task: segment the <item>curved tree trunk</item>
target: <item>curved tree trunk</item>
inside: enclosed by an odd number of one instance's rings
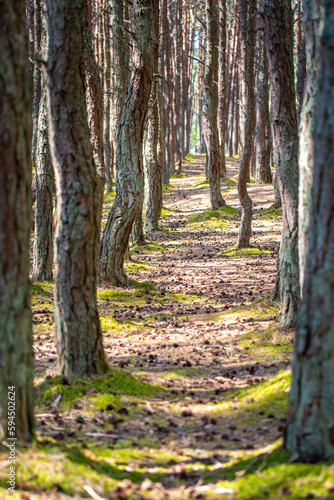
[[[324,30],[321,39],[320,57],[322,62],[314,125],[315,136],[314,149],[314,169],[307,255],[305,273],[302,305],[295,344],[292,383],[286,433],[285,446],[294,453],[297,459],[310,462],[323,460],[334,456],[334,307],[334,145],[334,127],[333,120],[334,108],[333,93],[334,71],[334,2],[325,0]],[[319,26],[319,17],[314,17],[314,28]]]
[[[217,0],[206,0],[206,23],[207,27],[206,50],[206,56],[204,82],[205,93],[204,91],[203,114],[204,132],[207,151],[208,169],[207,167],[210,190],[210,199],[213,210],[217,210],[226,204],[222,197],[220,184],[221,166],[221,159],[217,121],[218,109],[218,90],[217,86],[218,74],[218,55],[217,18]]]
[[[158,41],[155,37],[155,16],[154,12],[157,7],[157,0],[145,0],[135,3],[134,24],[136,28],[135,36],[136,40],[136,64],[134,68],[125,101],[117,139],[117,147],[116,198],[105,227],[101,244],[101,253],[99,270],[101,280],[106,281],[115,286],[126,285],[127,279],[124,269],[124,257],[133,223],[143,200],[143,174],[141,156],[142,142],[145,118],[150,95],[154,63],[154,55],[158,48]]]
[[[300,118],[299,166],[299,204],[298,208],[299,224],[299,237],[298,235],[300,278],[300,289],[302,295],[305,272],[305,267],[307,251],[307,241],[310,224],[311,190],[313,179],[313,173],[315,157],[314,154],[314,125],[316,101],[318,88],[319,70],[321,66],[320,49],[320,40],[323,24],[323,8],[324,0],[304,0],[303,8],[304,14],[305,36],[307,64],[307,75],[305,85],[305,95]]]
[[[28,64],[28,46],[25,17],[25,0],[0,0],[0,8],[2,19],[0,26],[0,174],[0,197],[2,207],[0,211],[0,395],[0,437],[16,437],[23,442],[32,442],[34,432],[32,322],[30,302],[29,257],[29,246],[31,215],[31,158],[32,134],[31,103],[29,89]],[[14,387],[16,412],[14,436],[8,435],[8,396],[11,387]]]
[[[290,2],[283,0],[263,0],[263,8],[271,89],[271,118],[273,129],[273,147],[275,154],[275,163],[277,171],[277,178],[282,202],[283,226],[277,275],[277,286],[281,302],[281,320],[284,325],[290,325],[294,323],[299,301],[298,233],[298,133],[295,100],[293,58],[293,38],[292,11]]]
[[[244,114],[243,125],[243,151],[239,169],[238,186],[238,193],[242,209],[241,224],[239,231],[237,247],[242,248],[248,247],[250,243],[252,216],[252,201],[247,190],[247,184],[249,177],[250,165],[253,152],[254,143],[255,121],[255,105],[254,82],[254,64],[255,42],[255,24],[256,0],[240,0],[239,7],[239,11],[241,27],[241,33],[242,57],[244,66],[243,71],[243,97]]]
[[[48,27],[49,33],[49,49],[48,60],[50,116],[50,145],[52,161],[56,175],[57,193],[55,258],[55,317],[58,357],[58,372],[67,376],[90,375],[106,370],[107,366],[105,361],[102,344],[102,336],[97,307],[95,255],[96,243],[96,214],[98,206],[97,184],[90,142],[86,111],[84,81],[82,66],[82,60],[84,56],[84,28],[81,19],[87,16],[86,0],[47,0]]]

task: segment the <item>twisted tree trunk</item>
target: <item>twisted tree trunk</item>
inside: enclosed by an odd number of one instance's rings
[[[115,286],[127,285],[127,279],[124,269],[124,258],[133,222],[142,204],[144,183],[141,156],[141,152],[145,118],[150,95],[154,63],[154,55],[158,48],[158,41],[155,36],[155,29],[157,0],[144,0],[140,2],[136,1],[134,11],[135,39],[136,45],[135,64],[125,101],[120,125],[118,133],[117,148],[116,198],[105,227],[101,244],[101,253],[99,270],[101,279],[110,283]]]

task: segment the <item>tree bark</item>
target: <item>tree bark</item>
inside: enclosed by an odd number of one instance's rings
[[[112,192],[113,184],[113,173],[112,154],[113,148],[111,142],[111,124],[110,126],[111,118],[111,43],[109,30],[110,20],[110,10],[109,3],[105,0],[103,6],[102,18],[103,34],[103,38],[102,42],[103,46],[102,72],[103,74],[103,88],[104,92],[103,97],[103,144],[104,160],[106,176],[106,190],[108,193]]]
[[[250,246],[252,215],[252,201],[247,190],[247,184],[249,177],[250,166],[254,144],[255,120],[254,68],[255,38],[255,24],[256,0],[240,0],[239,4],[240,8],[239,12],[241,28],[241,38],[243,65],[243,98],[244,113],[243,126],[243,151],[239,169],[238,186],[239,199],[242,207],[241,225],[239,231],[237,246],[239,249]]]
[[[296,102],[297,118],[299,119],[300,114],[303,101],[305,84],[306,70],[305,43],[305,36],[303,28],[302,15],[303,17],[302,8],[302,2],[304,5],[304,0],[297,0],[296,4],[295,15],[296,18],[295,23],[296,51]]]
[[[219,43],[219,76],[218,80],[219,84],[218,95],[219,102],[218,105],[218,122],[220,146],[221,174],[222,178],[226,176],[225,151],[225,132],[226,110],[226,0],[220,0],[220,20]]]
[[[88,124],[90,140],[91,143],[97,183],[98,204],[96,212],[96,235],[95,248],[96,270],[98,270],[100,248],[101,232],[105,179],[105,170],[103,148],[103,103],[99,73],[92,46],[92,41],[87,18],[83,18],[84,48],[83,68],[84,74],[85,96]]]
[[[144,207],[145,217],[144,228],[146,232],[154,231],[158,230],[158,224],[162,208],[162,166],[158,155],[159,125],[158,90],[159,81],[156,77],[153,82],[146,121],[146,128],[145,133],[143,162],[144,168]],[[156,16],[155,23],[155,38],[159,40],[159,10],[154,11]],[[153,70],[155,74],[158,72],[158,51],[155,51],[154,66]]]
[[[334,5],[332,1],[324,0],[324,28],[321,40],[321,70],[318,95],[315,112],[314,169],[309,233],[303,296],[296,337],[293,365],[293,372],[285,444],[288,450],[293,451],[296,459],[311,462],[327,459],[334,456],[334,307],[334,126],[333,122],[334,54]]]
[[[10,437],[17,437],[20,442],[31,442],[34,435],[32,320],[30,302],[29,259],[29,246],[31,215],[31,166],[32,124],[28,69],[28,42],[26,30],[25,7],[27,3],[23,0],[0,0],[0,8],[2,19],[0,26],[0,174],[0,195],[2,207],[0,214],[0,390],[0,434]],[[9,391],[12,386],[15,393],[15,436],[8,435],[7,430],[9,426],[8,413]]]
[[[304,0],[304,17],[307,69],[304,99],[300,118],[299,167],[299,204],[298,208],[299,224],[299,238],[298,242],[299,252],[300,282],[300,289],[302,294],[305,271],[305,267],[307,251],[307,240],[310,224],[311,190],[315,157],[314,154],[314,140],[313,136],[314,128],[314,117],[318,87],[319,72],[321,67],[320,48],[320,41],[323,25],[323,0]]]
[[[35,281],[52,281],[53,275],[53,205],[54,183],[54,176],[50,156],[48,134],[47,92],[46,89],[46,75],[43,75],[41,82],[42,88],[39,106],[39,113],[37,125],[37,139],[35,157],[36,200],[35,219],[34,247],[33,254],[33,272],[32,279]]]
[[[271,90],[271,118],[273,130],[273,146],[275,154],[275,163],[277,171],[277,178],[282,202],[283,226],[277,275],[277,286],[281,302],[281,322],[285,325],[290,325],[294,323],[299,301],[298,233],[298,133],[295,100],[293,58],[293,38],[292,11],[290,2],[283,0],[263,0],[263,8]]]
[[[255,137],[256,147],[255,178],[255,183],[272,183],[272,177],[270,163],[272,148],[271,126],[269,112],[269,96],[268,73],[268,64],[265,44],[263,20],[261,16],[258,17],[257,34],[258,47],[257,56],[257,86],[256,107],[256,133]]]
[[[55,259],[55,317],[58,357],[58,372],[70,377],[90,375],[104,371],[107,367],[103,351],[101,330],[97,308],[95,255],[96,243],[96,223],[98,204],[97,185],[90,141],[85,102],[85,89],[83,72],[84,44],[84,31],[81,19],[83,13],[87,15],[87,5],[85,0],[47,0],[47,7],[49,38],[48,69],[49,81],[50,141],[51,157],[56,175],[57,191]]]
[[[111,120],[111,134],[114,152],[117,152],[117,136],[125,99],[127,89],[129,82],[130,73],[129,62],[125,45],[126,41],[124,34],[124,17],[123,0],[112,0],[111,19],[112,34],[113,48],[113,104]],[[118,166],[116,157],[115,170],[117,173]]]
[[[206,43],[206,56],[204,82],[204,93],[203,112],[204,132],[207,151],[208,165],[208,176],[210,188],[210,199],[213,210],[217,210],[226,204],[222,197],[220,183],[221,161],[217,120],[218,110],[218,90],[217,85],[218,77],[217,12],[217,0],[205,0],[207,34]]]
[[[134,219],[140,208],[143,200],[143,173],[141,159],[141,153],[144,125],[150,94],[154,63],[154,55],[158,48],[158,41],[155,37],[155,10],[157,6],[157,0],[144,0],[140,3],[136,0],[134,16],[136,50],[134,67],[124,105],[121,122],[118,133],[117,148],[116,198],[113,206],[109,214],[107,223],[105,227],[101,244],[101,254],[99,270],[101,280],[106,281],[115,286],[127,285],[127,279],[124,269],[124,257]]]

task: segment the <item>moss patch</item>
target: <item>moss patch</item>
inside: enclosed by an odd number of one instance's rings
[[[188,219],[188,223],[194,223],[206,221],[213,219],[220,220],[228,220],[238,215],[238,210],[232,206],[226,205],[218,210],[212,211],[206,211],[202,213],[193,216]]]
[[[273,250],[265,249],[266,248],[250,247],[241,249],[237,249],[234,247],[225,250],[219,254],[219,255],[227,257],[236,258],[245,257],[243,256],[249,257],[262,255],[267,254],[271,254]]]

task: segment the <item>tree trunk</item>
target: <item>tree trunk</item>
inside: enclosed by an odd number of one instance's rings
[[[28,43],[26,29],[25,11],[26,1],[0,0],[0,8],[2,19],[0,26],[0,174],[0,195],[2,207],[0,214],[0,380],[0,434],[5,434],[5,438],[17,437],[20,442],[31,442],[34,434],[32,322],[30,303],[29,258],[29,246],[31,215],[31,158],[32,136],[31,102],[29,90],[28,61]],[[10,426],[8,415],[9,392],[15,392],[15,432],[13,436],[7,431]]]
[[[247,190],[247,184],[249,177],[250,166],[254,144],[255,120],[254,69],[255,35],[255,24],[256,0],[240,0],[239,4],[240,8],[239,13],[240,17],[241,31],[242,57],[244,66],[243,71],[243,91],[244,95],[243,102],[244,109],[243,130],[243,150],[242,157],[239,168],[238,189],[239,198],[242,209],[241,224],[238,237],[237,248],[243,248],[248,247],[250,243],[252,216],[252,201]]]
[[[268,66],[264,34],[264,27],[262,18],[259,15],[258,20],[257,32],[258,48],[257,54],[258,56],[257,81],[256,116],[256,134],[255,136],[256,142],[255,183],[272,183],[272,177],[270,163],[272,147],[271,128],[269,112],[269,96],[268,73]]]
[[[301,295],[303,290],[303,284],[305,273],[305,266],[307,251],[307,240],[310,224],[311,188],[313,180],[314,156],[314,140],[313,136],[314,128],[314,116],[318,87],[319,71],[321,66],[320,51],[320,40],[323,24],[323,6],[324,0],[304,0],[304,19],[307,66],[307,75],[305,85],[305,95],[300,118],[299,168],[299,239],[298,243],[299,249],[300,285]]]
[[[84,80],[82,68],[84,53],[84,31],[81,19],[87,17],[87,5],[85,0],[47,0],[47,7],[49,38],[48,70],[49,78],[50,142],[51,156],[56,176],[57,188],[55,263],[55,317],[58,357],[58,372],[68,376],[86,376],[105,371],[107,367],[102,346],[102,336],[97,307],[95,255],[96,243],[96,223],[98,203],[97,185],[88,128],[85,101]]]
[[[218,80],[219,84],[218,95],[219,102],[218,107],[218,116],[219,136],[220,144],[221,176],[226,177],[225,150],[225,138],[226,92],[226,0],[220,0],[220,20],[219,43],[219,76]]]
[[[123,0],[112,0],[111,19],[112,34],[113,48],[113,104],[111,120],[111,133],[114,155],[117,150],[117,136],[123,109],[127,89],[129,82],[130,71],[129,62],[125,45],[126,42],[124,34],[124,17]],[[115,172],[117,172],[118,166],[116,156],[115,168]]]
[[[103,97],[103,144],[104,160],[106,175],[106,190],[108,193],[112,192],[113,184],[113,174],[112,153],[112,149],[110,133],[111,111],[111,43],[109,31],[110,19],[109,3],[105,0],[102,16],[103,30],[103,61],[102,65],[103,79],[103,88],[104,92]]]
[[[35,218],[34,250],[33,251],[33,274],[32,279],[35,281],[51,281],[53,276],[53,205],[54,183],[54,176],[50,156],[48,136],[48,120],[47,105],[46,74],[41,80],[42,89],[39,106],[39,113],[37,127],[37,139],[35,157],[36,201]]]
[[[204,82],[204,93],[203,112],[204,132],[207,151],[208,163],[208,176],[210,188],[210,199],[213,210],[217,210],[226,204],[222,197],[220,185],[221,160],[217,122],[218,106],[218,92],[217,83],[218,77],[217,12],[217,0],[206,0],[206,23],[207,27],[206,50],[206,56]]]
[[[296,102],[297,118],[299,118],[303,101],[304,91],[305,85],[306,69],[305,46],[305,36],[303,31],[302,12],[302,8],[301,4],[304,3],[304,0],[297,0],[296,4],[295,17],[296,17],[295,24],[296,48]]]
[[[96,175],[97,185],[98,204],[96,214],[96,237],[95,248],[96,270],[98,270],[100,248],[101,232],[105,178],[105,172],[103,148],[103,118],[101,85],[98,68],[93,51],[91,37],[87,20],[83,18],[84,48],[84,73],[85,97],[89,132]]]
[[[136,1],[134,18],[136,50],[135,59],[136,64],[133,70],[123,109],[122,117],[118,133],[117,152],[116,198],[113,206],[109,214],[107,223],[105,227],[101,244],[101,256],[99,270],[101,279],[110,283],[114,286],[127,285],[127,279],[124,269],[124,257],[133,223],[143,200],[143,174],[141,158],[141,152],[145,117],[149,100],[153,75],[154,55],[158,48],[158,41],[155,37],[155,16],[154,12],[157,7],[157,0],[144,0],[140,3]]]
[[[162,208],[162,167],[158,153],[159,126],[158,93],[158,80],[156,77],[152,84],[151,94],[148,109],[145,134],[143,162],[144,166],[144,204],[145,218],[144,227],[147,232],[158,230],[158,224]],[[159,40],[159,11],[157,8],[156,13],[155,26],[155,38]],[[158,72],[158,53],[156,50],[153,70],[155,74]]]
[[[333,93],[334,71],[334,5],[332,1],[325,0],[324,30],[321,40],[321,70],[314,125],[315,132],[314,151],[314,169],[307,255],[301,311],[295,344],[292,381],[285,444],[288,450],[293,451],[297,459],[310,462],[324,460],[334,456],[334,307],[334,145],[334,129],[333,120],[334,108]],[[318,25],[319,17],[315,16],[314,22]]]
[[[290,2],[283,0],[263,0],[263,10],[265,21],[265,29],[271,88],[271,118],[273,130],[273,144],[279,189],[281,194],[283,218],[283,226],[277,275],[279,295],[281,302],[281,320],[284,325],[290,325],[294,323],[299,300],[298,236],[298,136],[295,99],[293,59],[293,38],[292,11]]]

